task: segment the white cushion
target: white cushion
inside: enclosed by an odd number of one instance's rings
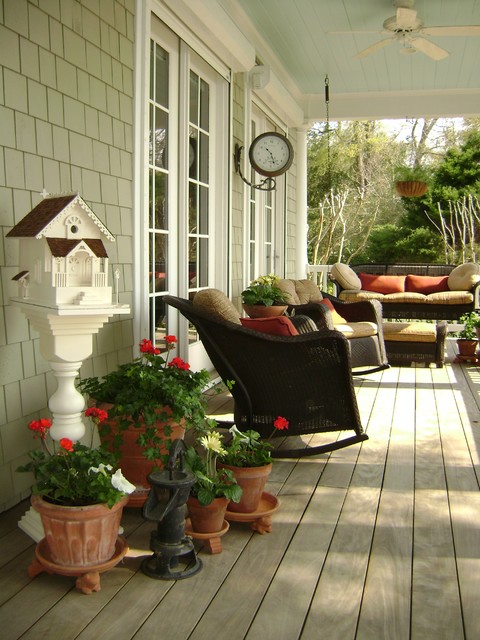
[[[340,285],[342,289],[359,290],[361,289],[361,280],[352,268],[347,265],[343,263],[337,263],[332,266],[331,273],[333,277]]]
[[[469,291],[480,279],[480,265],[473,263],[465,263],[458,266],[452,270],[448,277],[448,286],[451,291]]]

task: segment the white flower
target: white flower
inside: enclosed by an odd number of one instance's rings
[[[99,467],[93,467],[93,466],[88,469],[88,473],[92,472],[95,473],[102,473],[106,476],[107,475],[106,471],[110,471],[114,468],[112,466],[108,464],[106,465],[100,462]]]
[[[207,435],[202,437],[200,440],[201,445],[208,451],[212,451],[220,455],[224,455],[225,451],[222,446],[220,433],[213,431]]]
[[[130,494],[134,492],[136,488],[136,486],[128,481],[123,475],[120,468],[112,475],[111,480],[112,486],[118,490],[127,494]]]
[[[234,424],[229,430],[229,432],[241,442],[246,442],[247,444],[250,440],[249,437],[244,434],[240,431],[238,429]]]

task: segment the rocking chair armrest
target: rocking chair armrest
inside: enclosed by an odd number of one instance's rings
[[[307,316],[314,321],[318,329],[326,329],[333,330],[334,326],[330,311],[326,306],[318,303],[305,303],[307,304],[293,305],[288,305],[287,312],[290,316],[295,315],[302,315]]]
[[[349,322],[371,322],[381,326],[382,323],[382,306],[380,302],[376,300],[367,300],[356,302],[344,302],[333,296],[322,292],[323,296],[331,301],[336,311]]]

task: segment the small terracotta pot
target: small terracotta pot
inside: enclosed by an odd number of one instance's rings
[[[193,531],[200,533],[214,533],[220,531],[223,527],[226,511],[230,501],[224,497],[215,498],[209,505],[201,505],[196,497],[190,496],[187,501],[187,507],[190,520]]]
[[[264,488],[272,469],[272,464],[254,467],[239,467],[226,465],[222,463],[218,463],[218,467],[231,470],[242,490],[242,496],[240,502],[236,503],[232,501],[228,507],[229,511],[247,513],[251,513],[257,510],[261,499]]]
[[[31,499],[32,506],[40,514],[45,533],[46,542],[53,562],[64,567],[85,567],[97,565],[104,563],[111,559],[114,554],[123,509],[129,499],[127,495],[110,509],[104,504],[99,504],[75,507],[58,505],[47,502],[42,496],[34,495]]]
[[[468,356],[473,356],[476,354],[476,350],[478,345],[478,340],[458,339],[457,344],[459,355]]]
[[[269,306],[261,305],[251,305],[242,304],[243,308],[247,314],[251,318],[255,318],[274,317],[283,315],[287,309],[287,305],[273,305]]]

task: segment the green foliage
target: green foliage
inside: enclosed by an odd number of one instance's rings
[[[466,138],[463,144],[459,147],[452,147],[446,153],[442,161],[432,173],[429,192],[421,198],[413,199],[404,203],[406,213],[402,220],[404,224],[412,228],[425,224],[425,210],[434,220],[438,220],[438,205],[444,212],[449,212],[449,202],[455,202],[470,194],[480,196],[480,131],[472,131]]]
[[[191,490],[191,494],[198,499],[201,504],[206,506],[218,497],[225,497],[235,502],[240,502],[242,491],[231,471],[226,469],[217,469],[216,459],[225,455],[225,451],[221,443],[221,436],[216,430],[206,432],[197,442],[195,446],[188,447],[185,456],[186,468],[195,475],[196,480]],[[197,448],[203,450],[201,456]]]
[[[429,182],[430,178],[431,172],[428,168],[421,166],[415,166],[411,167],[404,165],[400,165],[395,168],[394,172],[394,176],[396,181],[412,181]]]
[[[476,330],[480,325],[480,316],[477,312],[473,311],[462,315],[459,319],[459,323],[464,325],[463,329],[458,332],[457,336],[459,339],[472,340],[477,340],[477,334]]]
[[[259,433],[253,430],[248,430],[244,432],[240,432],[234,425],[230,430],[232,434],[232,439],[225,448],[226,452],[222,459],[223,463],[230,466],[247,467],[252,467],[263,466],[271,463],[272,459],[271,455],[272,445],[266,441],[262,441]]]
[[[141,356],[109,373],[102,378],[94,377],[83,379],[78,384],[78,388],[97,403],[110,403],[114,406],[108,411],[111,420],[100,425],[99,432],[102,437],[112,439],[114,449],[118,451],[123,442],[122,433],[130,427],[145,428],[145,434],[139,434],[137,442],[142,447],[146,459],[165,463],[171,443],[171,430],[167,423],[164,428],[165,438],[159,435],[156,428],[156,421],[178,423],[183,422],[186,428],[200,428],[206,421],[205,412],[206,400],[202,392],[209,380],[209,373],[205,370],[195,372],[191,371],[188,364],[179,358],[173,358],[169,363],[168,356],[176,341],[175,336],[166,336],[167,357],[163,359],[158,348],[154,348],[150,341],[144,340],[140,343]]]
[[[125,479],[119,469],[114,472],[115,456],[101,447],[94,449],[65,438],[56,443],[47,444],[47,431],[51,425],[50,420],[41,419],[30,423],[29,428],[42,440],[42,449],[34,449],[29,453],[30,461],[16,470],[20,472],[30,472],[34,473],[35,483],[31,490],[35,494],[43,496],[52,503],[67,506],[83,506],[104,503],[110,508],[127,494],[133,492],[136,487]]]
[[[286,294],[278,287],[279,277],[273,274],[270,274],[265,276],[261,276],[251,282],[249,286],[241,294],[243,303],[247,305],[259,305],[270,306],[280,304],[285,304],[286,298]]]

